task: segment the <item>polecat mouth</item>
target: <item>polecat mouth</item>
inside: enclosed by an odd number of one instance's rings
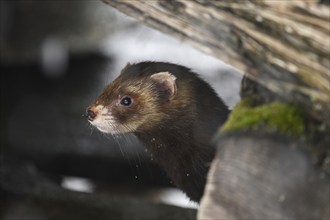
[[[99,130],[104,133],[114,133],[115,128],[114,130],[115,124],[116,124],[112,118],[112,117],[102,115],[98,115],[98,116],[91,119],[90,116],[87,116],[87,120],[94,126]]]
[[[117,123],[113,116],[109,115],[99,115],[93,120],[89,120],[90,123],[94,126],[100,131],[104,133],[115,134],[128,133],[132,131],[127,127],[127,126]]]

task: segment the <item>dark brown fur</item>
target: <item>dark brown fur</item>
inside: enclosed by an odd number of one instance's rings
[[[92,107],[100,104],[107,107],[115,118],[117,123],[125,124],[146,146],[156,162],[165,170],[176,186],[183,190],[192,200],[199,202],[203,193],[207,174],[211,162],[215,154],[215,149],[210,143],[213,135],[226,119],[229,113],[228,109],[212,88],[195,74],[185,67],[169,63],[157,62],[142,62],[132,65],[127,65],[122,71],[119,77],[104,90]],[[150,80],[150,76],[160,72],[168,72],[176,77],[175,81],[177,93],[170,97],[167,89]],[[124,94],[133,98],[134,102],[130,108],[124,108],[118,105],[116,100]]]

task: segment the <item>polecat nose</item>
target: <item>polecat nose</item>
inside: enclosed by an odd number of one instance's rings
[[[90,109],[88,109],[87,112],[86,116],[89,121],[93,121],[97,115],[95,112]]]

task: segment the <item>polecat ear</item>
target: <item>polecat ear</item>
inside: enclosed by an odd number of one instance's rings
[[[175,76],[168,72],[161,72],[151,75],[150,77],[154,83],[156,83],[158,87],[156,88],[164,94],[168,100],[171,100],[175,95],[177,93],[176,78]]]
[[[121,73],[125,72],[125,70],[127,70],[131,65],[130,61],[129,63],[128,61],[126,65],[121,71]]]

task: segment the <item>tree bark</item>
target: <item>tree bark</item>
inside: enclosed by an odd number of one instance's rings
[[[108,4],[146,24],[188,43],[207,53],[212,55],[230,64],[245,73],[249,77],[278,95],[285,101],[296,104],[309,112],[312,117],[329,124],[330,108],[330,58],[329,54],[330,48],[329,34],[330,30],[329,21],[330,17],[329,6],[319,4],[314,0],[288,1],[235,1],[177,0],[161,1],[102,0]]]

